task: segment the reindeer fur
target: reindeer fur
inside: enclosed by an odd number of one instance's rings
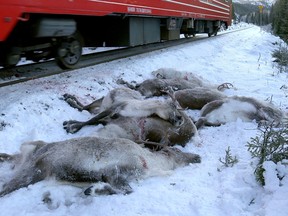
[[[41,141],[32,142],[23,144],[20,153],[15,155],[0,154],[8,159],[8,163],[13,163],[14,167],[12,178],[3,185],[0,196],[3,196],[16,190],[49,178],[54,178],[59,181],[64,181],[70,184],[85,182],[89,184],[95,183],[84,190],[85,195],[108,194],[113,194],[120,193],[125,194],[133,192],[128,182],[136,179],[145,178],[152,176],[164,174],[178,167],[182,167],[191,163],[200,163],[200,156],[192,153],[185,153],[175,148],[164,148],[157,152],[153,152],[127,139],[110,139],[91,137],[84,137],[51,143],[45,143]]]
[[[226,96],[222,93],[218,91],[205,87],[198,87],[191,89],[187,89],[176,91],[174,94],[176,99],[179,103],[181,107],[190,109],[202,109],[203,106],[215,100],[224,99]]]
[[[209,103],[204,106],[201,110],[201,117],[196,123],[197,128],[199,128],[203,125],[220,126],[218,125],[224,124],[228,122],[236,121],[238,118],[244,121],[251,121],[255,120],[259,123],[264,122],[268,122],[273,123],[277,125],[282,122],[286,115],[280,110],[275,107],[271,104],[261,102],[253,98],[247,97],[234,96],[232,97],[228,97],[220,100],[216,100]]]
[[[130,117],[120,117],[116,119],[112,119],[108,122],[104,123],[106,125],[98,131],[93,135],[103,137],[113,137],[126,138],[131,140],[137,143],[143,143],[147,146],[153,148],[149,142],[157,143],[161,144],[158,146],[164,146],[168,145],[170,146],[178,144],[184,147],[191,139],[193,137],[199,137],[198,132],[196,127],[191,119],[183,112],[183,118],[182,123],[178,126],[173,125],[169,122],[162,119],[158,117],[144,117],[140,118]]]
[[[120,116],[129,117],[141,118],[142,117],[157,116],[162,119],[168,121],[173,125],[180,125],[182,122],[182,115],[176,107],[174,103],[170,100],[156,99],[152,98],[143,100],[145,99],[137,92],[128,88],[117,88],[109,92],[103,99],[98,114],[87,122],[81,122],[72,120],[63,122],[65,130],[70,133],[74,133],[81,129],[83,126],[99,124],[106,119],[111,119],[116,118]],[[83,110],[85,106],[80,109],[81,105],[75,97],[65,94],[65,100],[71,105],[79,109],[79,110]],[[90,111],[92,106],[88,105]]]

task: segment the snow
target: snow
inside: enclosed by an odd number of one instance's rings
[[[88,120],[92,116],[87,112],[79,112],[71,107],[61,98],[66,93],[77,95],[83,103],[87,104],[105,95],[112,89],[119,86],[115,81],[120,78],[129,82],[140,82],[152,77],[151,72],[164,67],[191,72],[217,85],[226,82],[232,83],[234,88],[223,91],[227,95],[249,96],[265,101],[272,101],[274,105],[287,112],[288,106],[287,93],[283,87],[287,82],[287,74],[279,74],[272,61],[271,52],[278,47],[272,44],[280,39],[255,26],[250,26],[242,31],[235,31],[230,34],[220,34],[215,37],[153,52],[97,65],[46,78],[39,79],[11,86],[0,88],[0,152],[11,154],[18,153],[22,142],[41,140],[48,142],[64,140],[74,137],[88,136],[93,133],[101,126],[93,126],[85,127],[75,134],[67,134],[62,125],[64,120]],[[203,161],[199,164],[192,164],[183,168],[178,168],[169,175],[151,178],[130,183],[134,193],[127,195],[120,195],[85,197],[81,188],[61,184],[52,179],[46,180],[16,191],[0,198],[0,215],[39,215],[43,216],[54,215],[69,215],[73,216],[96,215],[102,216],[125,215],[143,215],[220,216],[224,215],[237,216],[252,216],[287,215],[288,209],[287,191],[288,193],[287,166],[270,162],[265,163],[266,172],[265,176],[267,181],[264,188],[255,180],[254,172],[257,162],[247,150],[247,142],[259,133],[256,122],[245,122],[238,119],[234,122],[228,123],[219,127],[203,127],[199,132],[201,143],[195,144],[192,140],[181,150],[200,154]],[[233,167],[224,167],[218,158],[224,158],[228,146],[232,155],[237,157],[238,161]],[[9,167],[0,165],[0,183],[10,175]],[[276,176],[276,169],[285,176],[281,181]],[[198,115],[197,111],[186,111],[192,115]],[[43,199],[50,201],[44,204]]]

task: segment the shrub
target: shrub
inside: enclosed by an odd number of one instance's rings
[[[226,167],[233,167],[238,161],[237,157],[236,156],[232,156],[230,148],[230,147],[229,145],[227,150],[225,150],[225,154],[226,152],[224,159],[220,158],[219,159],[220,162]]]
[[[271,56],[275,58],[274,62],[276,62],[279,73],[286,72],[288,72],[288,46],[280,44],[278,48],[279,49],[274,50]]]
[[[264,186],[265,184],[265,180],[263,174],[265,170],[263,167],[263,163],[266,161],[272,161],[276,164],[283,161],[284,159],[288,159],[288,124],[281,124],[281,127],[274,128],[273,124],[269,124],[265,125],[260,128],[260,135],[255,137],[250,139],[252,140],[247,144],[248,150],[252,155],[253,158],[258,158],[259,160],[254,173],[255,173],[256,179],[259,182]]]

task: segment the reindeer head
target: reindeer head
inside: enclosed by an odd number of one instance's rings
[[[199,163],[201,162],[201,158],[199,155],[191,153],[187,153],[183,152],[177,148],[171,147],[166,147],[168,148],[164,148],[159,151],[162,155],[163,154],[171,160],[172,160],[178,165],[186,165],[190,163]]]
[[[146,97],[159,96],[163,95],[162,89],[163,90],[166,86],[166,84],[164,80],[158,79],[149,79],[142,82],[142,83],[136,86],[136,90],[140,92],[142,95]]]

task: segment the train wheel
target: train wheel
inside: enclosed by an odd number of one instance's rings
[[[58,47],[56,57],[57,64],[62,68],[65,69],[69,69],[74,68],[74,67],[79,61],[81,57],[82,53],[82,43],[80,37],[79,37],[75,35],[75,36],[65,39],[67,40],[62,41],[61,45]]]
[[[5,68],[13,67],[16,66],[19,61],[20,61],[21,57],[21,52],[19,48],[13,47],[7,51],[5,57],[4,56],[4,60],[3,64]]]

